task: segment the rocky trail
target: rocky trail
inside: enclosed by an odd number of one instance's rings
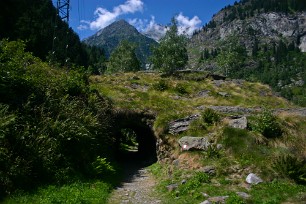
[[[121,164],[123,169],[123,179],[120,185],[115,188],[110,197],[108,201],[109,204],[153,204],[162,203],[155,191],[155,187],[157,183],[156,180],[150,172],[149,173],[148,166],[154,163],[149,160],[145,160],[137,158],[137,153],[129,152],[128,155],[124,155],[121,159],[123,160]]]
[[[143,168],[139,169],[137,172],[132,175],[129,175],[129,179],[128,177],[120,186],[116,188],[112,194],[110,199],[109,200],[109,204],[127,204],[125,203],[132,204],[152,204],[161,203],[161,200],[158,199],[154,190],[155,189],[156,181],[148,171],[147,169]]]

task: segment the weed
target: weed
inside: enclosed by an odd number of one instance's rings
[[[220,158],[221,155],[219,147],[218,149],[216,144],[214,144],[209,146],[208,147],[206,151],[206,154],[208,158]]]
[[[201,115],[203,120],[206,124],[211,125],[219,122],[220,120],[220,116],[217,112],[212,109],[208,108],[207,107]]]
[[[181,95],[187,94],[188,92],[184,84],[180,83],[176,84],[176,85],[174,90]]]
[[[233,193],[228,197],[230,198],[226,199],[226,203],[229,204],[246,204],[246,203],[241,197],[240,198],[237,194]]]
[[[252,123],[251,126],[252,130],[256,131],[260,133],[264,136],[268,138],[274,138],[282,135],[283,132],[276,116],[274,116],[272,112],[270,110],[265,109],[263,112],[256,117],[255,118],[253,125]]]
[[[206,174],[202,172],[196,172],[193,177],[184,184],[181,185],[178,190],[180,193],[180,194],[184,195],[187,194],[192,191],[195,190],[201,186],[202,186],[203,183],[209,183],[210,181],[210,177]]]
[[[157,82],[158,83],[153,84],[153,89],[159,91],[165,91],[170,88],[170,87],[169,83],[165,80],[162,79]]]
[[[301,184],[306,184],[306,165],[305,161],[300,160],[297,158],[293,156],[289,155],[284,155],[286,156],[280,156],[273,164],[273,168],[280,174],[285,177],[289,177],[289,178],[294,180],[296,183]]]
[[[113,166],[112,166],[110,162],[106,161],[106,158],[101,158],[99,155],[96,160],[92,164],[95,171],[97,175],[101,175],[103,176],[111,174],[114,174],[116,172]]]

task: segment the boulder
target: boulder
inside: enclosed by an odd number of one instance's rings
[[[236,192],[236,194],[240,197],[244,199],[246,199],[250,198],[250,195],[244,192]]]
[[[241,117],[237,116],[239,117],[229,118],[230,119],[228,125],[231,127],[241,129],[247,129],[247,118],[244,116]]]
[[[255,185],[263,182],[263,180],[255,174],[253,173],[251,173],[247,176],[246,181],[249,185],[250,184],[255,184]]]
[[[188,116],[188,117],[176,120],[173,121],[169,123],[169,133],[174,134],[172,135],[178,134],[189,129],[189,127],[190,123],[200,117],[196,114],[194,115]]]
[[[180,147],[181,145],[182,150],[207,150],[210,145],[211,147],[212,143],[209,142],[208,138],[204,137],[195,137],[185,136],[178,140]]]

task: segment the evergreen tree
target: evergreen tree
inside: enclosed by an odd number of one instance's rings
[[[112,53],[110,57],[109,62],[107,67],[107,71],[108,73],[121,72],[128,72],[139,71],[141,67],[141,66],[140,62],[135,53],[136,47],[131,43],[127,41],[122,41],[118,46]]]
[[[173,17],[172,22],[172,23],[168,31],[167,31],[165,36],[161,39],[160,44],[156,47],[153,48],[151,60],[155,69],[159,70],[167,74],[171,74],[175,71],[179,69],[181,69],[185,67],[188,61],[188,56],[186,46],[187,41],[185,36],[183,35],[179,35],[178,33],[178,29],[176,20]]]

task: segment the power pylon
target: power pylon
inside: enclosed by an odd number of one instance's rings
[[[68,23],[69,21],[69,12],[70,4],[70,0],[57,0],[57,8],[58,14],[60,18]]]

